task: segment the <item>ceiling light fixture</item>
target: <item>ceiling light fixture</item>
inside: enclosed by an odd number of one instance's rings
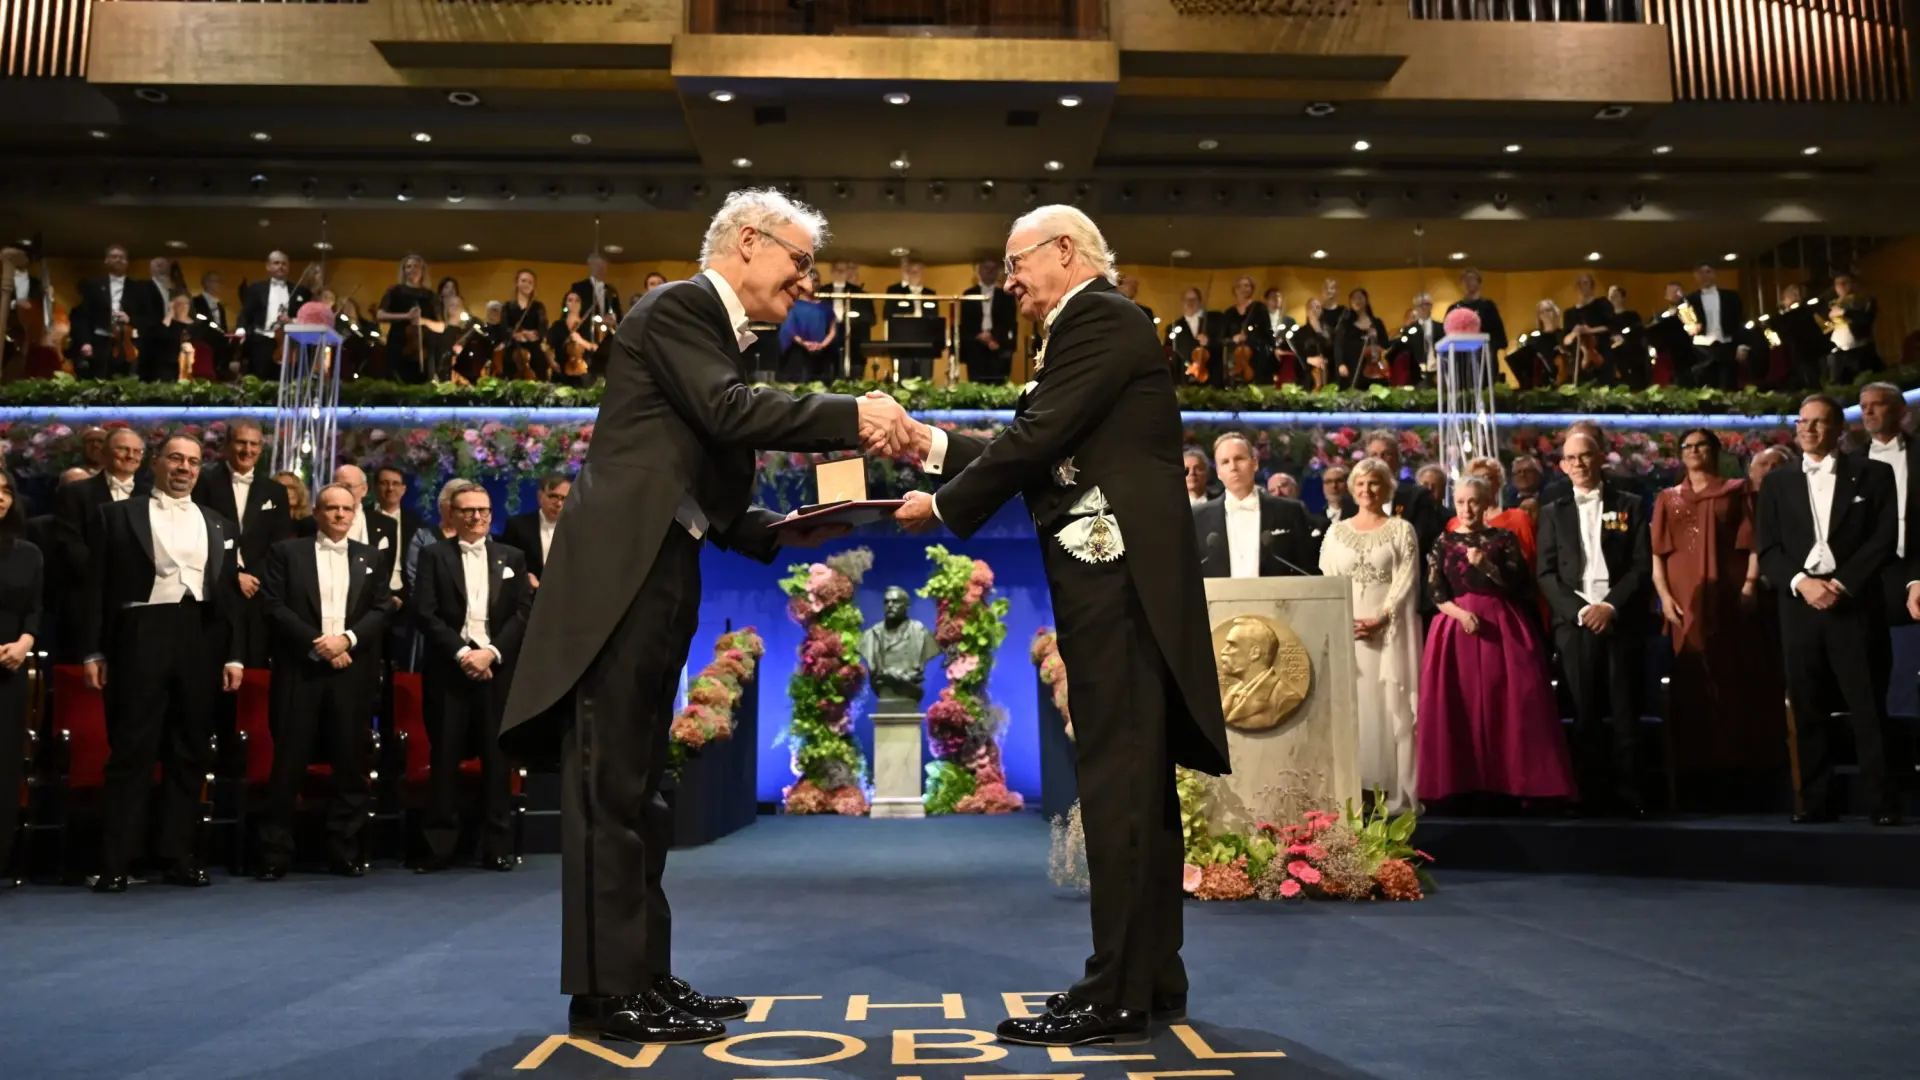
[[[330,251],[334,248],[330,242],[324,241],[318,241],[313,244],[314,249],[321,251]]]
[[[1317,260],[1325,259],[1327,256],[1327,252],[1323,249],[1316,249],[1311,253],[1311,257]]]
[[[417,143],[425,144],[432,142],[433,138],[431,134],[423,131],[419,131],[412,134],[412,139]]]
[[[910,160],[904,152],[889,162],[889,167],[894,170],[904,172],[910,168]]]
[[[1510,154],[1515,154],[1520,153],[1523,149],[1523,145],[1516,143],[1509,143],[1504,148],[1504,152]]]
[[[910,255],[910,249],[903,246],[895,246],[890,251],[890,256],[897,258],[904,258]]]
[[[884,94],[882,99],[888,104],[898,106],[906,105],[912,100],[908,93],[895,91]]]
[[[1653,147],[1651,152],[1657,155],[1665,155],[1670,153],[1673,149],[1671,145],[1661,144]]]
[[[1602,253],[1595,251],[1587,253],[1586,261],[1591,262],[1599,262],[1602,258]]]
[[[1370,143],[1365,139],[1354,141],[1352,149],[1358,152],[1364,152],[1370,149]]]
[[[1337,110],[1337,106],[1333,102],[1319,101],[1308,104],[1304,110],[1307,116],[1314,118],[1323,118],[1334,114]]]
[[[106,130],[100,129],[91,129],[88,135],[97,140],[104,140],[110,138],[110,134]]]
[[[1821,153],[1821,147],[1815,145],[1806,147],[1800,152],[1805,156],[1813,156]]]
[[[1043,168],[1048,171],[1054,172],[1060,171],[1063,167],[1063,163],[1056,160],[1049,160],[1044,163]]]
[[[165,91],[150,87],[140,87],[133,91],[135,98],[150,104],[162,104],[168,102],[169,96]]]
[[[617,244],[607,244],[602,246],[602,249],[605,253],[618,255],[624,253],[624,247]]]
[[[1057,99],[1059,104],[1063,107],[1070,108],[1075,108],[1082,104],[1083,100],[1080,96],[1074,95],[1062,95]]]
[[[250,136],[253,141],[265,143],[271,141],[272,137],[270,133],[265,131],[253,131]]]
[[[1734,252],[1728,252],[1723,257],[1725,262],[1736,262],[1738,259],[1738,254]]]
[[[449,103],[459,107],[473,107],[481,104],[481,99],[478,94],[467,90],[454,90],[446,93],[446,99]]]
[[[709,92],[709,98],[715,102],[724,104],[735,100],[735,95],[732,91],[723,89],[717,89]]]
[[[179,240],[169,240],[164,243],[168,248],[176,250],[185,250],[188,246],[187,242]]]
[[[1191,254],[1190,250],[1184,249],[1175,249],[1170,252],[1170,257],[1177,260],[1189,258]]]
[[[570,140],[573,144],[583,146],[590,145],[593,141],[592,136],[587,133],[582,132],[571,134]]]
[[[1468,253],[1461,251],[1450,253],[1449,258],[1453,261],[1463,261],[1468,257]]]
[[[1218,139],[1207,138],[1198,141],[1198,148],[1203,151],[1211,151],[1217,149],[1219,145]]]
[[[468,253],[474,253],[479,250],[475,244],[468,242],[459,245],[459,250]]]
[[[732,166],[737,169],[747,169],[752,167],[753,162],[749,158],[743,157],[737,157],[732,160]]]

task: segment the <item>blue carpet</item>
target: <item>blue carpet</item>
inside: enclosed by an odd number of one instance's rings
[[[145,885],[120,898],[38,886],[0,896],[0,1078],[327,1078],[657,1077],[661,1080],[961,1080],[988,1074],[1138,1080],[1154,1075],[1286,1080],[1357,1078],[1895,1077],[1915,1075],[1908,1033],[1920,994],[1920,933],[1910,893],[1824,887],[1465,873],[1442,875],[1443,892],[1420,904],[1188,905],[1186,954],[1194,981],[1192,1032],[1161,1032],[1137,1061],[1050,1059],[1046,1051],[914,1050],[911,1043],[964,1042],[1008,1014],[1002,994],[1060,989],[1077,971],[1088,945],[1085,900],[1047,884],[1045,824],[1023,817],[912,822],[770,818],[713,846],[675,854],[668,879],[679,912],[678,971],[713,992],[819,997],[774,1003],[764,1023],[734,1023],[733,1033],[813,1032],[732,1043],[720,1058],[682,1046],[644,1064],[624,1047],[614,1059],[543,1042],[564,1029],[564,1001],[557,993],[558,859],[541,856],[510,876],[463,870],[423,879],[385,867],[360,882],[298,875],[274,886],[223,877],[198,893]],[[852,994],[880,1003],[932,1003],[848,1020]],[[795,1063],[858,1048],[830,1064]],[[1286,1057],[1206,1055],[1280,1051]]]

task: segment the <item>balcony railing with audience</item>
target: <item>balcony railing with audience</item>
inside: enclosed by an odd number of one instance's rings
[[[869,36],[1028,38],[1098,40],[1108,37],[1107,0],[689,0],[688,27],[693,33]]]

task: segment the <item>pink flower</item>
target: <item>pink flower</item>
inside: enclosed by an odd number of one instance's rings
[[[1192,893],[1200,886],[1202,879],[1202,868],[1189,863],[1184,865],[1183,874],[1183,889],[1188,893]]]
[[[950,681],[957,682],[972,674],[978,667],[979,661],[977,657],[970,655],[963,655],[948,666],[947,674]]]
[[[1296,860],[1288,864],[1287,869],[1289,875],[1304,884],[1318,884],[1321,880],[1321,873],[1305,861]]]
[[[1303,889],[1297,880],[1290,878],[1283,881],[1280,886],[1280,895],[1285,898],[1294,898],[1299,896]]]
[[[1325,847],[1317,843],[1306,845],[1306,849],[1303,853],[1307,859],[1314,861],[1324,860],[1328,853]]]

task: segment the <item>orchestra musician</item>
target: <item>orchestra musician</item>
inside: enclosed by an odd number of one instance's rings
[[[1507,354],[1507,364],[1518,386],[1523,389],[1554,385],[1570,379],[1571,372],[1568,366],[1563,316],[1559,306],[1549,297],[1536,304],[1536,327],[1513,342],[1513,347]]]
[[[448,311],[448,301],[452,298],[465,296],[457,279],[449,275],[442,277],[434,289],[440,298],[442,316]]]
[[[590,319],[598,315],[609,330],[616,326],[623,312],[618,291],[607,281],[608,263],[603,254],[595,250],[586,257],[587,278],[570,286],[570,292],[581,300],[584,305],[583,317]]]
[[[1255,297],[1256,284],[1251,276],[1242,275],[1234,281],[1232,303],[1217,315],[1217,335],[1223,342],[1222,369],[1232,376],[1232,383],[1272,384],[1277,365],[1274,359],[1274,347],[1267,310]],[[1244,366],[1238,361],[1242,349],[1248,351],[1247,362]]]
[[[471,383],[481,376],[478,369],[491,359],[491,346],[482,342],[481,328],[466,311],[463,297],[456,293],[443,298],[441,329],[428,334],[428,348],[436,377],[454,381],[463,379]]]
[[[832,301],[836,323],[843,328],[842,348],[835,350],[837,369],[841,378],[856,378],[865,371],[864,346],[871,338],[876,313],[873,300],[867,299],[849,299],[849,295],[867,292],[865,286],[859,282],[859,268],[851,259],[837,259],[831,266],[831,282],[819,287],[817,295],[822,299]],[[649,275],[649,282],[659,275]]]
[[[1322,311],[1321,316],[1325,326],[1331,330],[1339,326],[1346,313],[1346,309],[1341,305],[1338,294],[1338,284],[1336,279],[1329,277],[1323,280],[1323,291],[1320,298]]]
[[[1649,383],[1665,386],[1675,381],[1676,373],[1690,365],[1692,353],[1691,334],[1682,315],[1687,299],[1683,286],[1677,280],[1665,284],[1662,312],[1646,324],[1644,346],[1649,349]]]
[[[1370,297],[1365,289],[1356,288],[1348,294],[1348,302],[1334,328],[1332,348],[1337,374],[1342,385],[1357,389],[1364,389],[1376,383],[1390,382],[1389,373],[1384,361],[1384,344],[1385,328],[1381,326],[1371,307]]]
[[[48,377],[59,364],[49,340],[54,333],[45,304],[45,283],[30,273],[28,253],[20,247],[0,247],[0,308],[4,308],[4,359],[0,361],[0,378]]]
[[[1463,297],[1450,306],[1448,311],[1463,308],[1473,311],[1481,320],[1481,332],[1489,336],[1488,347],[1495,356],[1508,347],[1509,343],[1506,330],[1496,303],[1482,295],[1483,277],[1478,269],[1468,268],[1461,271],[1460,280]]]
[[[191,299],[191,312],[197,324],[197,339],[207,345],[212,357],[217,377],[224,378],[239,373],[228,367],[233,330],[224,301],[223,281],[218,271],[207,270],[200,280],[201,291]]]
[[[1741,295],[1737,292],[1718,288],[1714,264],[1702,261],[1695,268],[1697,290],[1686,298],[1699,323],[1699,328],[1692,331],[1694,361],[1688,372],[1687,385],[1731,389],[1736,385],[1750,350],[1743,339],[1745,322]]]
[[[1018,328],[1018,308],[1013,296],[1001,287],[1002,263],[998,260],[982,260],[977,267],[977,284],[969,287],[963,295],[982,298],[975,302],[963,302],[960,306],[960,342],[969,382],[1006,382],[1011,374],[1012,354]]]
[[[502,307],[502,321],[506,328],[499,378],[550,379],[550,358],[543,347],[548,329],[547,313],[543,302],[536,298],[537,277],[532,270],[523,268],[516,272],[513,297]]]
[[[1603,375],[1606,381],[1643,390],[1648,382],[1648,368],[1644,324],[1641,315],[1627,306],[1627,295],[1623,285],[1610,285],[1606,294],[1607,307],[1606,324],[1607,331],[1599,340],[1604,363]]]
[[[1120,279],[1118,287],[1123,296],[1137,304],[1147,316],[1152,324],[1158,328],[1160,321],[1155,315],[1151,307],[1138,302],[1139,282],[1135,276],[1122,274]]]
[[[1833,278],[1835,297],[1826,304],[1826,320],[1823,326],[1831,348],[1827,361],[1826,373],[1829,383],[1848,384],[1864,372],[1881,370],[1882,365],[1873,337],[1876,308],[1873,299],[1857,294],[1852,274],[1842,273]]]
[[[598,345],[587,336],[592,330],[586,303],[577,285],[565,297],[562,314],[549,328],[546,339],[547,349],[556,370],[552,374],[553,381],[575,387],[585,386],[598,366]]]
[[[944,336],[937,303],[923,298],[934,294],[932,289],[923,284],[924,264],[916,259],[902,262],[902,282],[887,286],[886,295],[904,297],[886,303],[887,338],[891,342],[911,342],[929,345],[936,351]],[[899,377],[931,378],[934,352],[918,351],[910,353],[895,353]]]
[[[105,249],[104,275],[83,280],[79,287],[79,303],[72,313],[70,349],[76,372],[84,377],[109,378],[135,373],[139,334],[158,326],[165,314],[159,305],[159,294],[151,283],[127,278],[128,256],[125,246],[114,244]]]
[[[1596,296],[1597,285],[1593,274],[1582,271],[1575,279],[1577,302],[1564,311],[1564,330],[1562,344],[1567,350],[1575,382],[1600,380],[1605,364],[1599,343],[1610,333],[1609,319],[1613,310],[1604,298]]]
[[[379,302],[376,317],[385,327],[387,346],[387,369],[390,377],[409,383],[427,382],[433,374],[426,348],[426,332],[442,330],[440,296],[425,286],[428,270],[426,260],[418,254],[409,254],[400,261],[397,283],[387,290]]]
[[[276,337],[280,327],[291,321],[301,306],[313,296],[305,284],[293,284],[288,281],[290,261],[286,253],[277,250],[269,253],[266,259],[267,279],[246,285],[242,290],[240,316],[241,349],[245,373],[266,380],[277,380],[280,361]]]
[[[1803,285],[1790,281],[1779,290],[1777,310],[1756,320],[1756,327],[1769,346],[1769,371],[1779,370],[1783,380],[1796,389],[1816,389],[1821,386],[1827,357],[1832,350],[1831,340],[1816,322],[1816,306],[1806,303]]]
[[[197,320],[193,317],[191,297],[184,291],[173,293],[167,314],[159,327],[142,341],[142,366],[153,374],[153,381],[212,380],[214,375],[212,351],[200,338]]]
[[[1307,303],[1304,321],[1289,329],[1284,346],[1296,357],[1295,376],[1298,385],[1308,389],[1319,389],[1327,383],[1328,359],[1331,354],[1331,335],[1327,322],[1323,300],[1319,297],[1311,297]]]
[[[1390,365],[1396,385],[1407,385],[1413,382],[1427,383],[1431,377],[1429,365],[1434,362],[1438,343],[1445,336],[1444,325],[1433,317],[1433,302],[1430,295],[1423,292],[1415,296],[1402,330],[1388,351]]]
[[[1211,331],[1202,293],[1197,287],[1190,287],[1182,293],[1182,313],[1167,326],[1164,342],[1175,370],[1174,375],[1178,382],[1199,381],[1213,383],[1216,364],[1210,363],[1204,380],[1196,380],[1189,374],[1193,363],[1193,351],[1197,345],[1211,350]]]

